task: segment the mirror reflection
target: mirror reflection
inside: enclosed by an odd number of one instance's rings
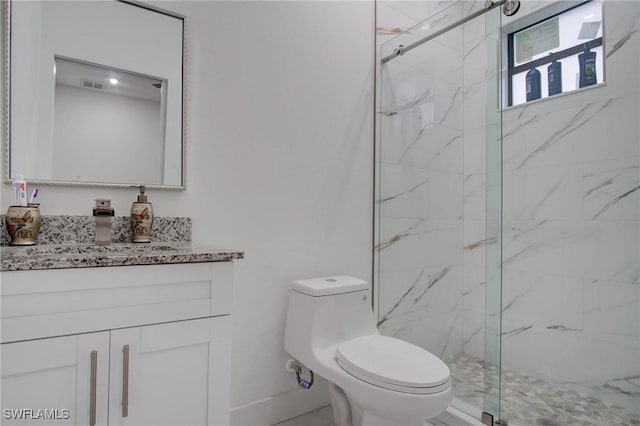
[[[109,181],[113,174],[113,164],[118,164],[119,177],[124,181],[162,183],[163,179],[164,135],[163,80],[96,65],[56,57],[55,65],[54,124],[53,128],[52,179],[60,181]],[[86,159],[78,163],[75,158]],[[143,161],[144,167],[138,166]]]
[[[36,182],[121,185],[140,184],[155,186],[183,187],[183,19],[170,13],[122,1],[82,2],[51,1],[43,2],[26,2],[12,1],[10,5],[11,28],[5,34],[10,36],[10,79],[10,120],[4,119],[10,127],[10,159],[10,170],[5,175],[5,180],[22,173],[26,180]]]

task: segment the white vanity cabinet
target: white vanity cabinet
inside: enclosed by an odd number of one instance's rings
[[[47,424],[74,425],[89,425],[91,409],[95,409],[96,425],[107,425],[108,384],[109,374],[109,332],[92,333],[3,344],[1,348],[2,366],[1,373],[2,425]],[[48,410],[48,413],[38,413],[37,409]],[[96,386],[92,388],[92,380],[96,380]],[[92,366],[92,352],[95,356],[95,360]],[[38,417],[45,414],[51,417]]]
[[[111,331],[111,351],[109,399],[109,425],[229,425],[228,410],[229,359],[223,361],[216,351],[217,346],[228,346],[228,319],[206,318]],[[228,384],[226,388],[220,389],[220,382]]]
[[[230,314],[233,272],[233,262],[209,262],[203,263],[63,269],[2,272],[1,298],[2,308],[1,382],[2,424],[121,425],[229,425],[231,319]],[[40,416],[52,416],[58,420],[44,421]],[[15,420],[20,414],[34,420]]]

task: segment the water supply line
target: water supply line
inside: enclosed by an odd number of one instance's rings
[[[308,369],[310,375],[310,379],[306,380],[302,378],[302,374],[303,366],[294,359],[289,359],[286,364],[285,368],[287,372],[295,372],[298,386],[306,390],[310,389],[314,383],[314,374],[312,370]]]

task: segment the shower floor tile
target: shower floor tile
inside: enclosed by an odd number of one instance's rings
[[[502,373],[502,407],[503,417],[507,419],[510,426],[546,426],[587,425],[609,426],[626,425],[640,425],[640,415],[627,412],[623,408],[607,404],[595,398],[579,394],[572,390],[503,368]],[[478,358],[462,353],[444,360],[450,367],[455,396],[477,407],[482,407],[484,402],[484,362]],[[496,384],[489,384],[491,390]]]

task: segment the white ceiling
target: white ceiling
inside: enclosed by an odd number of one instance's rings
[[[161,102],[162,90],[153,86],[153,84],[163,84],[163,81],[160,79],[97,65],[60,58],[57,57],[55,61],[56,64],[55,73],[56,84],[60,84],[90,90],[98,91],[98,89],[85,88],[81,80],[86,80],[98,83],[103,84],[102,92],[117,95],[126,96],[158,102]],[[111,78],[117,78],[118,82],[115,86],[109,82]]]

